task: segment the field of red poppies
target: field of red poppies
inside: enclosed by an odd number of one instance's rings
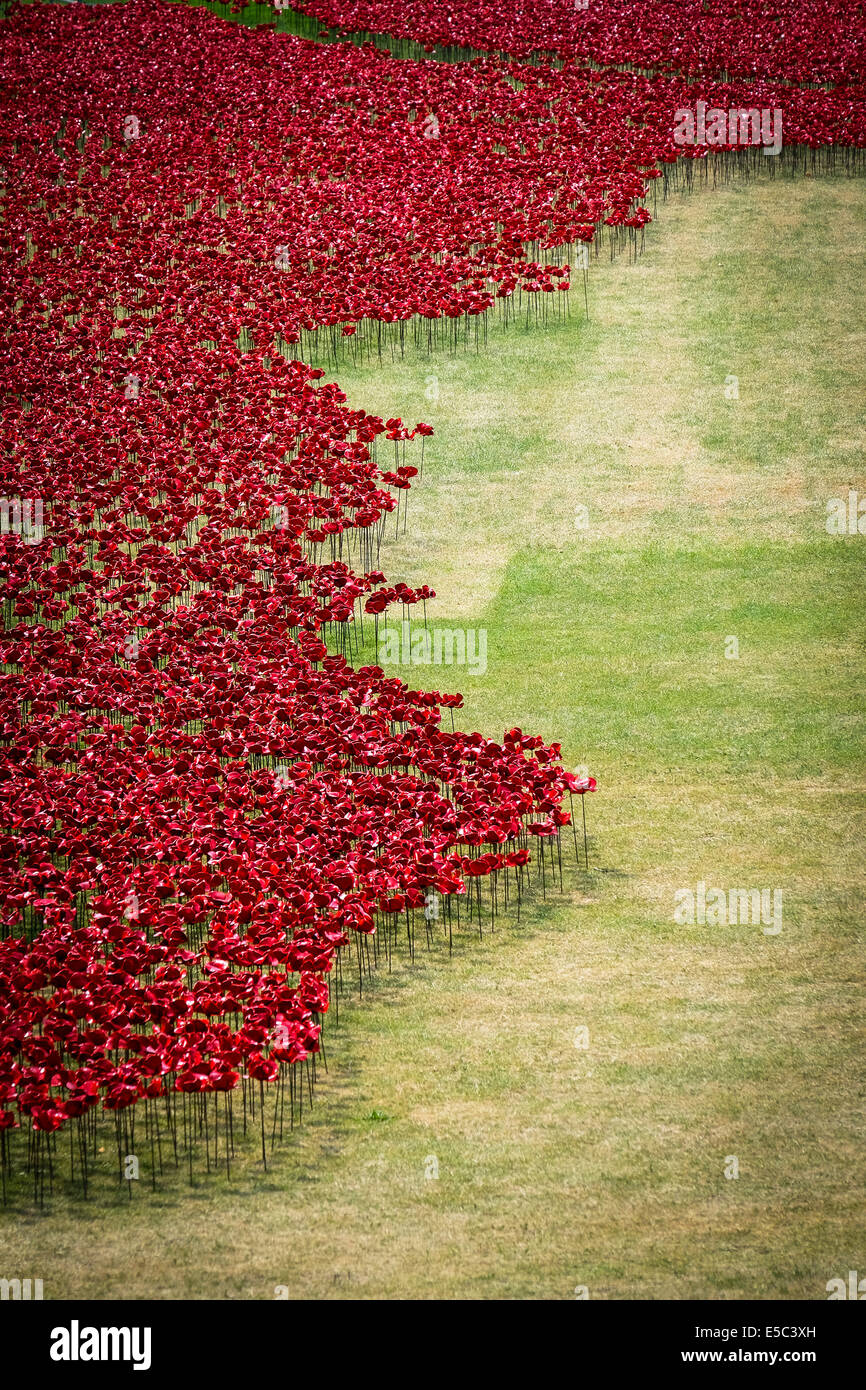
[[[642,70],[663,69],[702,77],[725,74],[737,77],[783,79],[799,84],[860,82],[866,74],[862,40],[863,10],[859,0],[778,0],[770,7],[758,0],[715,0],[710,6],[702,0],[541,0],[529,6],[518,0],[456,0],[444,6],[433,0],[294,0],[292,7],[344,32],[382,33],[412,41],[426,48],[472,49],[524,57],[536,56],[565,63],[588,60],[603,66],[631,65]],[[235,0],[235,11],[246,7]]]
[[[454,729],[460,694],[414,690],[357,655],[390,619],[423,628],[434,589],[390,582],[380,567],[387,536],[405,528],[430,426],[365,413],[313,364],[467,345],[481,351],[489,323],[542,325],[553,315],[584,311],[571,283],[590,253],[638,252],[657,187],[689,180],[695,159],[722,175],[767,163],[759,140],[677,144],[674,113],[695,106],[784,112],[779,175],[861,167],[866,134],[859,7],[842,0],[729,23],[661,5],[599,4],[591,23],[569,4],[539,6],[527,23],[516,8],[386,4],[306,5],[328,25],[504,54],[468,64],[397,60],[371,45],[317,44],[154,0],[119,6],[12,5],[0,29],[3,343],[0,577],[2,581],[0,1083],[3,1187],[45,1196],[61,1170],[83,1191],[109,1124],[121,1166],[143,1131],[155,1178],[164,1161],[230,1167],[238,1128],[255,1125],[262,1158],[310,1096],[336,982],[362,986],[373,965],[434,932],[481,931],[534,886],[561,878],[563,854],[586,853],[572,818],[596,783],[562,768],[559,745],[514,728],[495,741]],[[563,66],[524,60],[542,52]]]

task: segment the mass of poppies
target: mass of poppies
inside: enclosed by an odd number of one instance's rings
[[[682,155],[706,160],[707,148],[677,148],[672,113],[685,102],[784,107],[786,143],[796,158],[827,149],[856,171],[866,136],[856,88],[791,88],[775,70],[745,84],[709,76],[699,90],[679,76],[487,59],[470,64],[396,60],[372,45],[316,44],[157,0],[119,5],[12,5],[0,28],[0,300],[3,310],[0,445],[0,664],[0,1165],[4,1186],[23,1170],[40,1197],[60,1168],[85,1190],[112,1115],[120,1175],[130,1154],[149,1152],[153,1176],[168,1161],[230,1167],[237,1128],[256,1125],[263,1156],[310,1099],[335,979],[362,989],[372,966],[434,934],[484,930],[502,908],[518,908],[530,874],[542,889],[562,875],[563,845],[580,850],[573,809],[596,784],[563,770],[559,746],[513,728],[498,741],[454,729],[460,694],[413,690],[374,663],[382,624],[425,624],[433,589],[389,581],[381,569],[388,536],[403,524],[431,426],[367,414],[310,362],[481,344],[489,322],[536,324],[568,311],[576,248],[634,245],[652,216],[646,201]],[[715,157],[744,155],[721,141]]]
[[[644,70],[665,69],[690,75],[780,79],[811,83],[862,82],[866,74],[866,52],[863,45],[864,11],[862,0],[735,0],[549,0],[450,0],[446,5],[439,0],[292,0],[292,7],[344,32],[384,34],[413,42],[432,52],[435,48],[473,50],[523,57],[591,61],[605,66],[628,65]]]

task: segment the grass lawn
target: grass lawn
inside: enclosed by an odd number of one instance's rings
[[[579,1285],[593,1298],[825,1298],[828,1279],[866,1268],[864,1217],[862,938],[864,765],[863,634],[865,537],[827,534],[826,500],[866,489],[862,411],[866,182],[837,179],[741,184],[668,202],[637,264],[601,262],[590,271],[590,323],[575,292],[569,319],[545,331],[491,331],[487,350],[333,372],[356,405],[435,426],[422,483],[411,493],[408,530],[382,554],[388,579],[433,584],[432,625],[486,630],[487,670],[393,669],[413,684],[465,692],[461,724],[496,737],[513,724],[562,742],[567,766],[587,765],[601,785],[589,804],[591,872],[567,874],[566,891],[480,939],[470,934],[379,977],[362,1004],[344,999],[314,1111],[264,1174],[253,1142],[232,1175],[114,1194],[86,1204],[57,1196],[42,1212],[17,1205],[2,1215],[3,1270],[44,1279],[46,1298],[272,1298],[277,1284],[302,1297],[573,1298]],[[770,936],[757,925],[677,925],[674,894],[697,884],[783,890],[783,930]]]

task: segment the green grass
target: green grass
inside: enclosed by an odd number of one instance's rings
[[[7,1212],[2,1219],[3,1272],[44,1278],[46,1297],[268,1298],[284,1283],[296,1297],[569,1298],[584,1284],[593,1298],[824,1298],[827,1279],[866,1266],[863,1206],[862,940],[864,741],[862,628],[866,537],[829,537],[824,526],[826,499],[865,487],[862,414],[864,291],[859,268],[866,185],[831,180],[741,185],[668,203],[639,262],[592,269],[589,325],[575,295],[571,319],[546,332],[492,331],[487,350],[335,372],[354,403],[436,427],[422,484],[411,493],[408,530],[382,556],[388,578],[433,584],[432,624],[487,629],[487,674],[432,668],[399,673],[417,683],[465,692],[461,724],[496,737],[513,724],[561,741],[568,766],[589,765],[601,784],[589,807],[592,873],[572,874],[565,893],[479,940],[469,935],[384,975],[361,1004],[345,1000],[314,1110],[264,1175],[252,1144],[231,1181],[165,1179],[160,1190]],[[674,892],[702,880],[721,887],[781,887],[784,930],[771,938],[755,926],[683,927],[673,922]],[[725,1180],[727,1156],[738,1156],[740,1179]],[[739,400],[725,399],[726,376],[738,377]],[[727,637],[739,638],[739,659],[725,659]],[[574,1047],[578,1027],[589,1028],[589,1048]],[[575,507],[588,508],[588,528],[575,526]]]

